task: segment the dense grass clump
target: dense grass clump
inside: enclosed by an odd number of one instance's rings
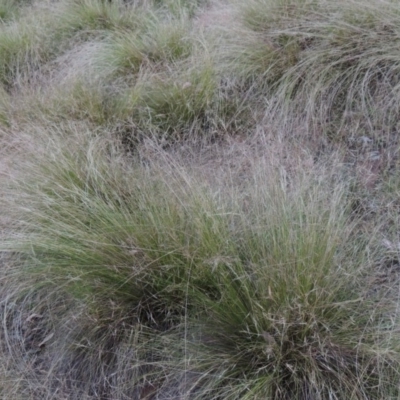
[[[28,5],[31,1],[6,0],[2,0],[0,3],[0,21],[3,23],[9,21],[18,16],[20,10],[24,5]]]
[[[136,15],[131,7],[126,7],[123,1],[105,2],[93,0],[78,1],[70,1],[66,3],[64,8],[60,17],[61,26],[64,30],[82,34],[84,36],[95,36],[102,33],[105,34],[110,31],[122,29],[131,29],[137,26],[140,22],[140,16]]]
[[[183,17],[180,19],[175,18],[169,21],[163,21],[163,19],[154,15],[147,15],[146,32],[137,31],[127,32],[122,32],[112,37],[105,47],[104,52],[104,63],[107,64],[117,73],[126,75],[138,73],[143,65],[154,65],[154,69],[159,68],[161,63],[170,63],[176,60],[182,59],[190,55],[192,44],[189,39],[188,35],[187,22]]]
[[[237,26],[237,35],[231,36],[228,28],[228,40],[231,44],[221,49],[221,57],[227,69],[234,70],[246,80],[256,80],[263,90],[276,92],[278,101],[271,103],[272,115],[277,116],[279,124],[299,124],[297,117],[306,118],[310,131],[316,134],[325,133],[331,138],[367,135],[376,138],[386,140],[396,127],[398,103],[398,70],[399,60],[396,41],[399,15],[398,3],[389,1],[347,1],[343,2],[255,0],[241,3],[238,10],[243,23]]]
[[[242,236],[238,259],[221,260],[215,270],[219,271],[220,299],[207,302],[209,309],[201,334],[203,342],[193,344],[197,351],[193,356],[207,374],[203,379],[209,393],[218,398],[272,398],[277,399],[302,398],[364,398],[366,391],[369,398],[395,395],[397,388],[387,383],[393,379],[392,368],[398,363],[392,356],[386,357],[379,350],[379,342],[387,344],[386,323],[392,324],[385,316],[387,304],[368,298],[360,287],[362,270],[356,260],[362,262],[357,249],[351,249],[349,255],[350,263],[343,259],[345,228],[338,223],[340,216],[334,215],[337,204],[324,205],[325,212],[319,208],[317,193],[301,193],[294,202],[278,192],[278,199],[267,196],[262,206],[256,211],[269,216],[264,220],[258,216],[247,234],[240,230]]]
[[[188,398],[307,398],[364,398],[364,392],[375,398],[396,392],[395,371],[398,367],[397,344],[392,332],[397,329],[396,302],[371,296],[367,276],[369,269],[362,242],[357,245],[349,218],[345,184],[331,180],[331,193],[327,190],[329,174],[323,180],[298,176],[288,186],[271,170],[256,170],[250,181],[239,187],[228,185],[218,194],[183,171],[179,165],[161,153],[145,171],[134,163],[132,167],[115,158],[116,150],[97,139],[80,140],[70,131],[71,137],[62,139],[68,146],[57,153],[57,157],[42,163],[40,154],[9,187],[8,196],[15,202],[14,192],[23,194],[13,207],[18,218],[13,235],[4,248],[20,254],[21,273],[31,278],[29,296],[58,288],[85,305],[83,312],[90,319],[70,329],[69,340],[55,338],[50,363],[58,375],[62,364],[78,389],[94,397],[93,386],[84,388],[75,374],[79,371],[92,383],[110,379],[114,371],[121,371],[122,381],[116,392],[107,385],[104,394],[118,399],[145,389],[147,380],[154,391],[178,394]],[[55,330],[69,318],[70,307],[54,310]],[[136,350],[127,366],[120,348]],[[98,349],[105,354],[101,359],[108,367],[99,371],[96,360]],[[60,148],[55,137],[50,147]],[[82,142],[82,148],[72,147],[75,142]]]
[[[135,399],[139,400],[172,399],[371,400],[400,398],[399,284],[400,246],[400,199],[398,122],[399,96],[399,4],[388,0],[321,1],[295,0],[164,0],[142,1],[64,0],[50,3],[0,0],[0,373],[0,396],[12,399]]]

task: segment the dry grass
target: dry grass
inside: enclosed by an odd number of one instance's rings
[[[400,9],[396,1],[360,0],[335,2],[296,0],[201,1],[187,0],[108,2],[97,0],[67,0],[50,4],[40,1],[28,3],[4,1],[0,3],[0,267],[0,396],[12,399],[277,399],[399,399],[400,350],[399,325],[400,199],[398,124],[398,32]]]

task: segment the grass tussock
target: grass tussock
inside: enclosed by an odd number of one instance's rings
[[[103,63],[116,73],[125,75],[136,74],[144,67],[148,66],[152,66],[154,70],[160,69],[162,63],[170,64],[176,60],[183,59],[190,55],[192,44],[188,36],[187,22],[184,18],[165,21],[154,15],[147,18],[146,33],[134,31],[132,33],[122,32],[112,37],[104,48]]]
[[[34,59],[33,43],[33,39],[35,32],[30,31],[28,27],[23,30],[14,25],[10,25],[0,31],[1,40],[1,45],[0,49],[1,55],[0,74],[2,83],[9,84],[16,79],[23,66],[28,66],[32,56]]]
[[[8,0],[2,0],[0,3],[0,19],[1,23],[5,23],[17,17],[18,17],[20,11],[22,7],[23,7],[30,4],[30,1]]]
[[[296,0],[201,1],[195,0],[135,1],[69,0],[53,3],[0,1],[0,366],[0,396],[12,399],[188,399],[355,400],[400,398],[399,285],[399,219],[398,64],[399,5],[389,0],[320,1]]]
[[[395,373],[399,361],[394,333],[397,328],[397,302],[369,295],[370,285],[367,278],[369,266],[364,242],[355,240],[355,227],[348,221],[350,209],[346,197],[346,185],[336,178],[298,175],[286,182],[264,163],[255,167],[249,181],[239,186],[224,185],[218,194],[161,152],[146,170],[134,164],[129,168],[116,154],[111,144],[98,139],[78,139],[79,132],[69,131],[69,137],[54,137],[44,151],[60,149],[58,141],[67,144],[54,159],[42,162],[42,154],[31,155],[20,175],[9,187],[7,194],[14,203],[6,206],[15,213],[14,233],[2,248],[20,255],[21,273],[30,277],[27,299],[40,293],[61,291],[84,304],[82,312],[88,320],[77,323],[67,336],[51,337],[50,364],[57,380],[63,370],[79,392],[95,398],[94,384],[110,379],[117,371],[121,380],[115,393],[108,384],[104,388],[104,396],[116,398],[139,398],[147,390],[169,393],[186,398],[303,398],[307,396],[363,399],[365,393],[378,398],[396,392]],[[71,308],[49,309],[55,326],[43,328],[43,332],[60,332],[60,324],[68,324]],[[40,294],[33,310],[44,306]],[[129,348],[136,349],[125,366],[127,353]],[[99,369],[97,358],[108,367]],[[14,192],[23,194],[17,202]],[[6,332],[14,329],[6,324]]]
[[[399,12],[397,4],[389,1],[377,2],[361,2],[357,1],[329,3],[316,1],[279,1],[258,0],[242,3],[239,8],[243,23],[237,28],[243,30],[243,34],[232,40],[231,50],[223,54],[227,59],[229,67],[244,65],[242,72],[244,79],[262,79],[278,96],[278,101],[273,106],[273,115],[277,115],[279,123],[292,122],[300,113],[305,116],[313,133],[325,133],[332,138],[349,137],[348,128],[352,127],[353,135],[366,135],[384,140],[396,127],[398,58],[396,47],[396,29]]]
[[[0,125],[7,125],[8,123],[8,111],[7,113],[10,103],[10,101],[9,96],[3,87],[0,87]]]
[[[119,29],[130,29],[135,27],[139,22],[139,17],[132,12],[132,8],[125,7],[123,2],[104,2],[93,0],[69,1],[61,16],[61,22],[64,29],[76,33],[80,32],[84,35],[95,35],[101,32],[107,32]]]

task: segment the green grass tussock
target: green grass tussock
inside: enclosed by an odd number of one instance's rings
[[[35,54],[33,47],[33,43],[35,32],[30,31],[28,27],[23,30],[18,26],[14,25],[10,25],[0,31],[0,55],[1,59],[0,68],[0,75],[2,83],[7,84],[11,84],[17,77],[23,68],[34,62]]]
[[[160,79],[156,76],[152,84],[142,89],[142,95],[139,101],[142,106],[143,119],[148,117],[150,123],[161,128],[165,132],[181,129],[188,125],[200,123],[209,109],[215,95],[215,83],[213,75],[213,71],[209,68],[205,68],[201,71],[194,71],[184,76],[177,79],[172,79],[168,81]]]
[[[169,11],[173,15],[181,15],[182,12],[187,13],[189,17],[195,16],[198,11],[205,8],[211,4],[210,0],[153,0],[153,5],[157,9],[163,9]]]
[[[88,281],[95,283],[94,291],[100,291],[102,278],[106,279],[105,290],[110,291],[110,285],[115,285],[116,292],[121,292],[124,297],[136,296],[135,290],[126,289],[134,280],[139,287],[144,287],[140,274],[147,274],[160,263],[165,264],[166,274],[172,268],[178,268],[177,277],[181,274],[184,281],[187,261],[191,260],[194,249],[208,251],[212,243],[217,246],[217,233],[213,233],[213,238],[207,238],[209,227],[201,225],[202,216],[196,217],[195,224],[199,224],[198,228],[190,226],[190,221],[185,220],[187,213],[206,213],[206,210],[196,210],[196,204],[186,210],[183,205],[179,207],[178,197],[182,201],[192,193],[179,192],[175,193],[173,188],[149,176],[141,176],[141,172],[136,169],[129,171],[121,170],[119,166],[103,162],[95,147],[86,154],[68,153],[60,154],[55,163],[51,165],[46,163],[43,170],[38,169],[38,175],[27,188],[26,205],[34,200],[38,208],[33,214],[28,213],[25,218],[27,239],[32,233],[32,238],[28,240],[27,252],[32,249],[38,260],[44,258],[56,271],[55,275],[60,276],[64,264],[66,277],[70,275],[72,263],[78,275],[87,276],[82,283],[72,283],[84,290],[89,290]],[[49,242],[42,236],[48,229],[59,237],[57,246],[53,240]],[[192,228],[200,237],[190,237],[189,233]],[[96,240],[92,235],[93,229],[101,234]],[[138,260],[137,275],[134,267],[136,255]],[[36,266],[40,269],[46,268],[41,262]],[[162,196],[163,191],[170,192],[170,196]],[[38,222],[45,230],[40,234]],[[53,185],[57,181],[58,190],[54,191]],[[39,192],[44,196],[40,200],[37,196]],[[36,263],[29,261],[30,268]],[[65,204],[59,201],[64,198]],[[20,213],[25,206],[21,205]],[[74,254],[69,252],[74,248]],[[71,224],[71,229],[66,228]]]
[[[137,335],[136,344],[140,350],[134,362],[136,389],[147,379],[160,390],[169,391],[178,371],[182,381],[179,389],[189,398],[304,398],[308,396],[363,399],[365,393],[378,397],[397,390],[392,375],[398,366],[397,343],[393,336],[398,323],[391,319],[398,303],[368,296],[367,269],[363,247],[347,246],[353,235],[343,183],[300,176],[285,187],[281,179],[264,165],[245,186],[228,187],[217,195],[185,173],[177,163],[159,152],[160,161],[146,171],[136,166],[129,168],[114,156],[118,153],[102,141],[92,139],[82,148],[72,146],[76,139],[62,139],[69,144],[51,161],[28,163],[26,172],[10,186],[9,196],[15,202],[12,192],[24,193],[14,205],[19,221],[11,241],[4,248],[19,253],[25,265],[21,273],[32,277],[35,291],[45,291],[52,287],[63,288],[79,301],[84,301],[91,319],[84,331],[72,331],[73,345],[63,351],[81,361],[70,373],[87,369],[95,381],[101,372],[93,368],[96,350],[79,346],[81,340],[108,347],[106,376],[122,366],[114,353],[121,346],[128,348],[133,345],[127,338]],[[168,342],[171,354],[161,348]],[[51,146],[59,149],[56,136]],[[162,335],[155,343],[155,335]]]
[[[134,10],[130,7],[126,7],[123,2],[105,2],[94,0],[79,0],[66,3],[66,8],[62,10],[61,21],[64,28],[73,32],[79,32],[97,34],[102,31],[105,32],[122,29],[133,29],[139,22],[139,15],[135,15]]]
[[[26,0],[21,1],[17,0],[2,0],[0,3],[0,21],[1,23],[5,23],[17,17],[21,8],[22,7],[30,4],[30,1],[24,1]]]
[[[153,18],[148,18],[148,29],[146,33],[134,31],[130,32],[122,32],[112,37],[110,41],[105,47],[105,54],[103,63],[110,66],[117,73],[126,75],[133,74],[137,74],[143,66],[151,68],[152,65],[155,70],[161,68],[161,63],[166,63],[185,58],[190,55],[191,50],[191,46],[184,20],[173,20],[169,22],[164,22],[154,16]]]
[[[0,87],[0,125],[8,125],[9,122],[8,117],[8,111],[10,103],[10,99],[8,93],[2,88],[4,87]]]
[[[334,256],[338,243],[333,232],[318,233],[318,224],[314,221],[310,232],[302,214],[302,222],[297,225],[294,219],[290,219],[290,233],[279,224],[275,232],[273,223],[268,223],[270,237],[256,240],[257,258],[264,245],[266,256],[264,260],[228,265],[220,275],[221,299],[210,306],[203,332],[206,344],[201,343],[200,350],[193,357],[206,372],[205,380],[212,396],[228,398],[306,398],[311,395],[315,398],[363,398],[366,391],[370,398],[377,398],[387,391],[396,390],[395,386],[387,385],[393,367],[397,362],[391,355],[386,359],[378,348],[384,343],[382,350],[388,343],[383,339],[388,333],[381,325],[385,319],[377,303],[366,304],[365,298],[360,297],[360,288],[353,286],[354,282],[347,282],[347,276],[357,275],[357,271],[345,271],[335,266]],[[299,237],[296,237],[292,223],[299,227]],[[387,383],[379,382],[384,375],[388,379]],[[375,383],[379,387],[375,393]],[[285,225],[284,219],[278,222]],[[380,336],[381,344],[375,335]],[[248,248],[246,241],[243,247]]]

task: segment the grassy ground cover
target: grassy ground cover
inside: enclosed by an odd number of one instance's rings
[[[0,317],[0,397],[12,399],[269,399],[273,400],[400,399],[399,228],[400,191],[398,122],[400,57],[398,53],[400,7],[397,1],[381,0],[332,1],[326,0],[206,0],[103,1],[99,0],[20,1],[0,0]]]

